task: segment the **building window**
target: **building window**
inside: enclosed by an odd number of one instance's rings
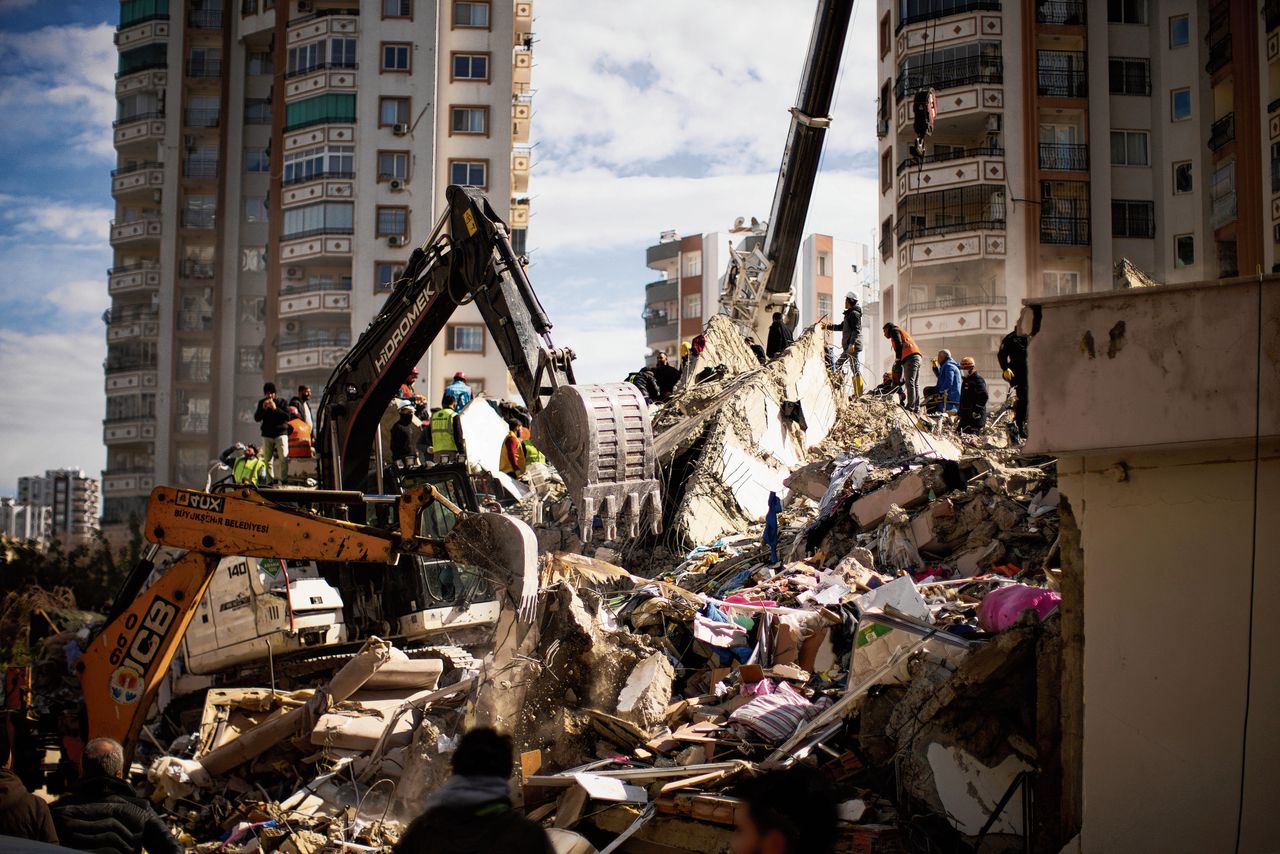
[[[1108,23],[1145,25],[1147,21],[1147,0],[1108,0]]]
[[[702,316],[702,297],[700,293],[689,294],[684,296],[682,302],[682,317],[685,319],[694,319],[701,320]]]
[[[817,293],[817,313],[819,317],[826,317],[830,318],[832,315],[832,295],[824,293]]]
[[[511,229],[510,239],[513,251],[517,256],[523,256],[527,254],[527,229],[522,227],[515,227]]]
[[[1149,166],[1149,133],[1145,131],[1111,131],[1111,161],[1112,165]]]
[[[355,94],[337,93],[327,93],[291,103],[286,106],[285,130],[289,131],[322,123],[354,123],[356,118],[356,98]]]
[[[385,97],[380,99],[379,108],[379,126],[385,127],[400,124],[408,124],[410,115],[410,100],[406,98]]]
[[[489,77],[489,54],[461,54],[455,53],[452,57],[452,80],[464,80],[487,81]]]
[[[407,43],[382,43],[382,63],[381,67],[383,71],[408,72],[411,68],[411,45]]]
[[[375,263],[374,293],[388,293],[393,290],[396,282],[403,273],[404,267],[402,262],[380,261]]]
[[[1188,88],[1179,88],[1171,91],[1171,117],[1173,121],[1180,121],[1190,119],[1192,114],[1191,90]]]
[[[1151,89],[1150,60],[1143,58],[1118,58],[1114,57],[1109,59],[1109,89],[1112,94],[1143,96],[1150,95]]]
[[[1061,296],[1079,293],[1079,273],[1072,271],[1044,271],[1042,274],[1043,296]]]
[[[882,154],[880,163],[881,183],[881,188],[882,194],[889,192],[893,185],[893,176],[894,172],[893,161],[893,150],[891,145]]]
[[[887,56],[891,49],[892,45],[892,27],[891,22],[892,12],[886,12],[880,21],[878,42],[879,50],[879,56],[882,60]]]
[[[179,362],[177,366],[177,377],[180,382],[208,382],[211,378],[212,349],[208,346],[188,345],[179,347]]]
[[[260,373],[263,368],[263,350],[261,346],[244,346],[237,349],[237,369],[239,373]]]
[[[454,2],[453,7],[453,27],[458,28],[475,28],[488,29],[490,25],[490,2]]]
[[[353,234],[353,202],[323,202],[284,210],[282,239],[290,239],[319,234]]]
[[[240,297],[238,301],[237,318],[239,323],[257,323],[265,321],[265,298],[258,296]]]
[[[1178,48],[1187,46],[1190,42],[1190,37],[1189,16],[1184,14],[1173,16],[1169,19],[1169,44],[1170,48]]]
[[[476,324],[448,324],[446,330],[446,351],[452,352],[482,354],[485,352],[485,343],[484,326]]]
[[[269,125],[271,121],[271,103],[269,99],[246,99],[244,119],[246,125]]]
[[[251,173],[270,173],[270,159],[266,149],[259,147],[248,147],[244,149],[245,171]]]
[[[894,246],[894,240],[893,217],[890,216],[881,223],[881,237],[879,248],[882,260],[887,260],[892,253]]]
[[[702,252],[698,250],[682,253],[683,273],[683,277],[700,277],[702,274]]]
[[[1185,268],[1194,265],[1195,261],[1195,255],[1194,236],[1189,234],[1175,236],[1175,268]]]
[[[825,252],[819,252],[817,255],[817,276],[827,277],[831,276],[830,265],[830,254]]]
[[[1154,204],[1149,201],[1128,201],[1112,200],[1112,232],[1114,237],[1147,238],[1154,238]]]
[[[412,0],[383,0],[382,7],[382,14],[383,18],[412,18]]]
[[[253,196],[246,196],[244,199],[244,207],[245,221],[248,223],[264,223],[268,222],[268,211],[265,197]]]
[[[324,177],[339,178],[354,178],[354,146],[347,145],[335,146],[320,147],[291,152],[285,155],[283,166],[283,184],[288,185]]]
[[[380,237],[395,236],[406,237],[408,233],[408,207],[377,206],[376,236]]]
[[[247,60],[247,74],[251,76],[271,76],[274,72],[273,60],[271,52],[249,52]]]
[[[409,153],[404,151],[379,151],[378,156],[378,182],[394,179],[407,180],[408,174]]]
[[[451,160],[449,164],[450,176],[450,183],[455,185],[479,187],[483,189],[487,187],[487,173],[488,161],[463,161]]]
[[[1191,193],[1193,190],[1193,166],[1192,161],[1181,161],[1173,163],[1173,191],[1174,195]]]
[[[452,106],[450,110],[450,134],[465,134],[488,135],[488,107],[482,106]]]

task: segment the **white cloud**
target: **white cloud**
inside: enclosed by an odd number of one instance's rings
[[[109,233],[109,222],[113,215],[112,208],[93,204],[75,204],[28,196],[0,195],[0,220],[6,227],[8,241],[29,245],[33,241],[51,244],[64,249],[80,246],[99,250],[107,248]]]
[[[35,4],[36,0],[0,0],[0,13],[13,11],[29,7]]]
[[[49,135],[68,142],[71,148],[107,159],[114,159],[111,131],[111,122],[115,114],[114,76],[117,52],[113,43],[114,27],[103,22],[95,26],[73,25],[49,26],[29,32],[0,31],[0,67],[6,70],[0,77],[0,111],[10,118],[0,132],[16,139]]]

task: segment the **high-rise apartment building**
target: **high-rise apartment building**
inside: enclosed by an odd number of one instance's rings
[[[1039,0],[1030,3],[983,0],[879,0],[878,11],[881,288],[884,316],[906,326],[927,352],[944,347],[975,358],[988,378],[999,372],[994,357],[1000,338],[1016,321],[1022,298],[1105,290],[1116,286],[1115,265],[1125,258],[1156,282],[1174,283],[1250,274],[1276,265],[1280,233],[1280,3],[1179,0]],[[922,157],[912,154],[914,96],[931,88],[936,92],[937,117]],[[1262,164],[1271,161],[1270,189]]]
[[[120,523],[143,510],[149,490],[158,483],[200,484],[221,448],[259,435],[251,414],[265,380],[274,381],[284,396],[308,383],[317,401],[331,369],[379,309],[410,253],[430,232],[451,183],[481,186],[511,226],[517,251],[522,251],[527,228],[532,6],[530,2],[427,0],[124,0],[116,38],[119,54],[115,135],[118,165],[111,178],[117,213],[109,234],[115,256],[108,285],[113,304],[107,316],[105,522]],[[464,370],[477,390],[508,396],[507,371],[474,306],[461,307],[422,365],[419,391],[436,400],[454,371]]]
[[[765,227],[757,223],[750,227],[739,222],[729,230],[680,237],[675,231],[663,232],[658,243],[646,248],[646,265],[661,277],[646,285],[644,317],[650,363],[657,352],[665,352],[673,361],[678,360],[679,344],[699,334],[711,316],[720,312],[720,297],[729,263],[730,247],[739,252],[764,246]],[[824,315],[837,322],[842,315],[845,293],[857,293],[864,308],[864,331],[870,318],[879,316],[873,307],[876,295],[871,286],[872,256],[868,246],[822,234],[809,234],[802,243],[794,277],[795,301],[798,312],[798,329],[813,323]],[[839,333],[831,334],[838,344]]]
[[[99,528],[99,482],[80,469],[47,470],[43,475],[18,478],[16,499],[6,499],[0,518],[0,532],[19,539],[32,539],[46,544],[56,539],[69,549],[90,542]]]

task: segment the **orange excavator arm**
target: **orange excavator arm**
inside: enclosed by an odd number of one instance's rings
[[[416,536],[417,515],[434,500],[445,501],[429,486],[405,492],[398,509],[399,531],[389,531],[345,522],[271,504],[252,490],[216,494],[159,486],[151,494],[144,531],[151,543],[189,550],[103,627],[77,662],[85,704],[89,738],[104,736],[116,739],[131,753],[149,708],[223,555],[337,562],[395,563],[402,552],[448,557],[446,543]]]

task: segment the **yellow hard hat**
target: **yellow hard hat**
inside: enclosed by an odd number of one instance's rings
[[[691,351],[691,344],[688,342],[682,342],[680,345],[680,349],[681,355],[688,355]]]

